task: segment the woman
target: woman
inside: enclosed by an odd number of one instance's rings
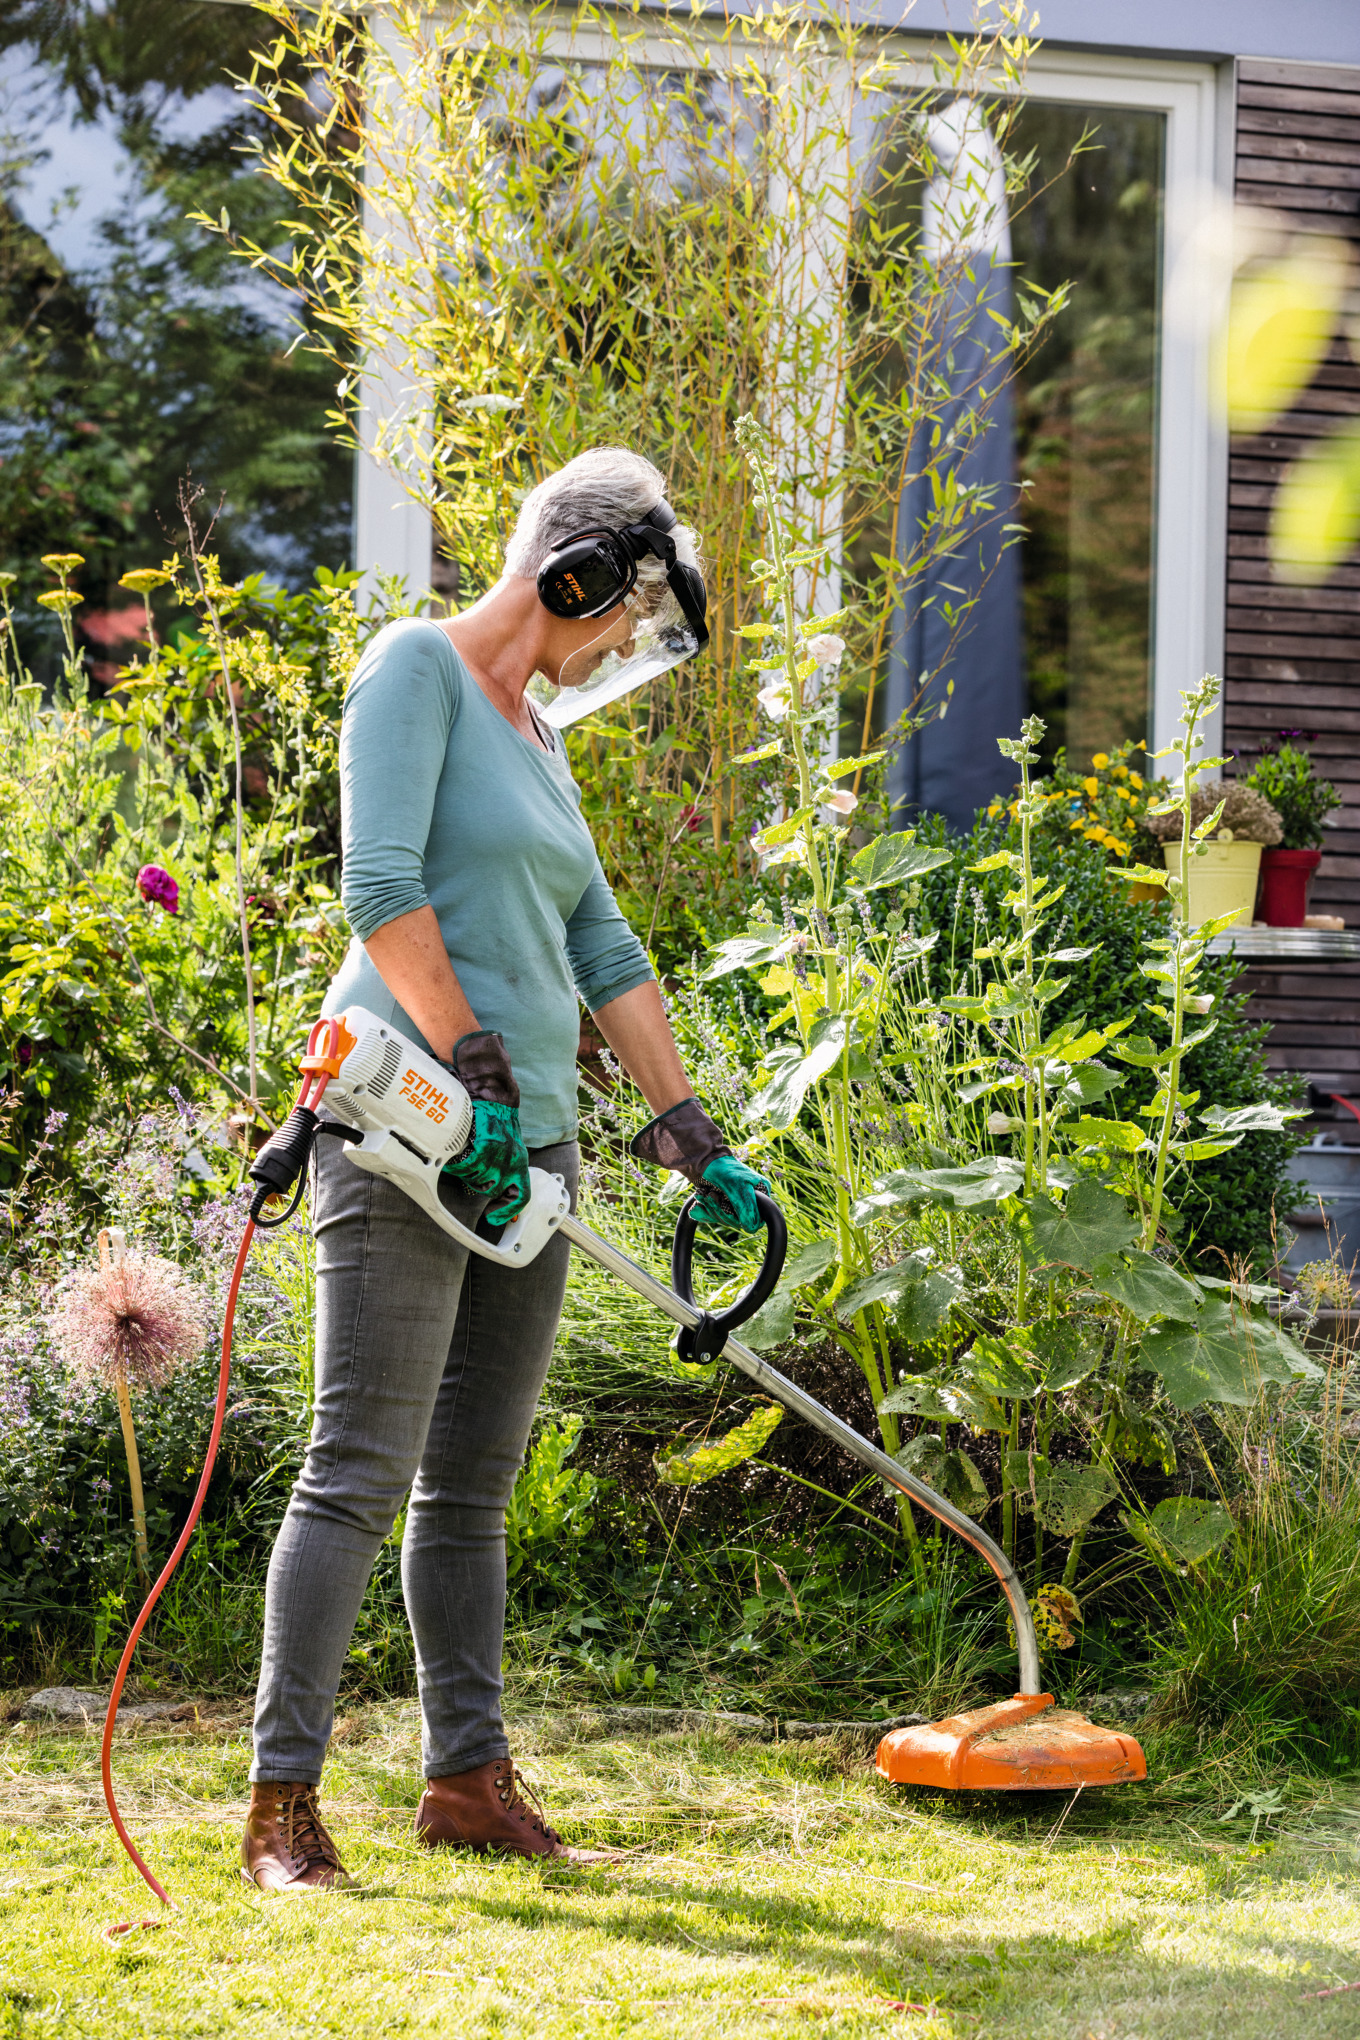
[[[532,676],[578,685],[629,641],[639,615],[663,606],[679,571],[701,590],[692,536],[665,508],[662,476],[646,459],[618,448],[585,453],[526,496],[497,586],[465,613],[444,624],[408,619],[387,626],[366,650],[345,703],[341,742],[343,900],[354,938],[325,1010],[365,1005],[445,1061],[474,1099],[474,1135],[454,1165],[460,1217],[505,1222],[526,1202],[530,1163],[577,1184],[575,1058],[581,1001],[656,1115],[631,1150],[702,1183],[701,1218],[756,1229],[758,1177],[737,1160],[691,1092],[645,952],[617,909],[586,829],[561,743],[525,694]],[[314,1431],[269,1566],[250,1811],[241,1874],[262,1889],[301,1894],[350,1882],[320,1815],[317,1792],[342,1667],[375,1558],[408,1492],[401,1575],[417,1656],[426,1788],[415,1819],[419,1842],[582,1861],[521,1796],[500,1713],[505,1587],[504,1514],[547,1370],[564,1295],[569,1246],[557,1236],[525,1271],[506,1271],[458,1246],[394,1186],[351,1165],[336,1142],[318,1145],[313,1212],[318,1252]],[[633,534],[653,512],[663,537],[649,553],[646,524],[633,594],[596,615],[565,615],[551,565],[582,533]]]

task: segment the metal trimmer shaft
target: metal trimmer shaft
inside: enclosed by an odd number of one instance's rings
[[[1038,1647],[1032,1617],[1018,1576],[1002,1549],[971,1519],[736,1339],[729,1337],[722,1355],[798,1417],[825,1435],[859,1463],[950,1528],[987,1562],[1006,1596],[1017,1635],[1019,1662],[1019,1693],[1029,1695],[1041,1692]],[[562,1218],[558,1229],[583,1251],[679,1325],[694,1328],[703,1314],[574,1216]]]

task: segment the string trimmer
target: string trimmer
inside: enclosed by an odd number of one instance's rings
[[[134,1845],[119,1814],[111,1782],[111,1744],[119,1701],[136,1642],[193,1534],[211,1476],[225,1413],[235,1307],[254,1231],[284,1224],[298,1206],[314,1141],[324,1134],[345,1140],[349,1162],[397,1185],[435,1224],[467,1249],[504,1267],[527,1267],[554,1234],[561,1234],[681,1327],[680,1354],[691,1362],[724,1358],[872,1473],[946,1525],[987,1562],[1006,1596],[1017,1641],[1019,1674],[1017,1697],[925,1726],[892,1731],[878,1746],[877,1769],[890,1780],[958,1788],[1045,1790],[1126,1782],[1147,1776],[1142,1750],[1128,1735],[1098,1728],[1041,1691],[1036,1631],[1019,1578],[1002,1549],[971,1519],[732,1336],[774,1292],[783,1269],[788,1236],[779,1206],[762,1193],[756,1199],[765,1228],[764,1260],[753,1282],[723,1310],[704,1310],[693,1292],[694,1198],[687,1199],[676,1222],[669,1287],[573,1215],[562,1177],[531,1168],[529,1203],[519,1217],[494,1238],[467,1227],[450,1209],[453,1187],[442,1171],[464,1149],[472,1129],[472,1103],[447,1068],[366,1009],[355,1007],[316,1023],[300,1065],[303,1083],[288,1119],[255,1156],[248,1170],[256,1188],[228,1287],[214,1421],[205,1463],[187,1522],[136,1619],[116,1671],[103,1738],[103,1783],[112,1821],[133,1863],[163,1904],[172,1903]],[[293,1192],[286,1209],[266,1215],[269,1205]],[[323,1095],[330,1118],[318,1116]]]

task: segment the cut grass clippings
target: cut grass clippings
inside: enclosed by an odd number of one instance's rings
[[[179,1904],[159,1928],[107,1944],[106,1926],[159,1911],[124,1859],[102,1812],[97,1739],[17,1723],[0,1732],[0,2035],[168,2039],[239,2033],[263,2040],[329,2035],[571,2036],[605,2034],[909,2034],[927,2040],[1260,2040],[1357,2032],[1360,1972],[1360,1787],[1246,1779],[1233,1806],[1213,1797],[1212,1766],[1178,1782],[1168,1760],[1153,1785],[1098,1793],[960,1799],[884,1787],[847,1745],[730,1742],[707,1734],[583,1741],[571,1715],[523,1714],[511,1723],[517,1752],[569,1837],[626,1851],[612,1868],[580,1875],[417,1849],[410,1828],[419,1783],[416,1709],[400,1701],[342,1715],[322,1790],[357,1892],[304,1900],[270,1899],[242,1887],[235,1871],[250,1752],[243,1709],[118,1736],[115,1767],[125,1816]]]

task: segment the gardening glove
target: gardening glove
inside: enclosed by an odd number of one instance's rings
[[[473,1126],[465,1149],[442,1170],[471,1192],[492,1199],[484,1215],[492,1225],[509,1224],[530,1202],[529,1161],[520,1130],[518,1111],[520,1095],[500,1033],[481,1031],[464,1035],[455,1044],[447,1066],[472,1101]]]
[[[769,1192],[769,1183],[732,1154],[721,1132],[693,1096],[670,1108],[643,1128],[629,1144],[629,1152],[636,1157],[684,1174],[700,1193],[693,1210],[697,1223],[754,1232],[764,1226],[756,1202],[756,1191]]]

